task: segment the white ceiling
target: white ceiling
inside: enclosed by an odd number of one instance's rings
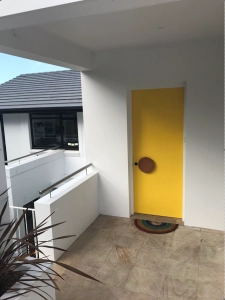
[[[168,42],[182,40],[223,36],[224,20],[224,4],[223,0],[182,0],[182,1],[142,8],[108,14],[96,15],[81,17],[42,25],[42,28],[56,35],[94,51],[101,50],[151,44]]]

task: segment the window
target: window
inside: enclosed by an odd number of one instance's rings
[[[72,113],[31,113],[30,116],[31,123],[32,141],[32,148],[51,148],[59,146],[64,149],[76,150],[77,152],[79,149],[78,132],[77,113],[76,112]]]

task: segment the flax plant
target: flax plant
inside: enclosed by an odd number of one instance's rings
[[[57,278],[64,278],[54,270],[54,265],[58,265],[72,272],[95,281],[99,281],[94,278],[71,266],[60,262],[51,260],[45,255],[44,250],[46,248],[50,248],[59,250],[65,252],[66,250],[53,246],[49,246],[48,243],[55,240],[64,239],[72,237],[71,235],[58,237],[48,241],[40,241],[40,235],[51,229],[64,223],[64,221],[53,225],[47,226],[47,221],[52,215],[52,214],[38,225],[31,232],[27,233],[21,238],[16,237],[16,233],[18,229],[23,221],[27,211],[26,209],[19,219],[13,219],[9,224],[3,224],[2,219],[7,207],[7,202],[6,202],[0,214],[0,297],[3,295],[8,297],[5,300],[28,294],[32,292],[39,295],[42,298],[48,300],[52,297],[42,289],[48,287],[58,290],[60,290],[57,284]],[[37,252],[42,258],[33,258],[32,256],[37,257]],[[37,240],[36,244],[31,243],[32,240]],[[41,275],[45,274],[44,279],[42,279]],[[35,268],[35,272],[31,270]]]

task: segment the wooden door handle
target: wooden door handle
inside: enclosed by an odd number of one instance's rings
[[[140,170],[145,173],[149,173],[153,172],[153,171],[155,168],[155,163],[151,158],[147,157],[144,157],[139,160],[138,165]]]

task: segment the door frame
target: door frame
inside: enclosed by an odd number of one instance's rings
[[[187,81],[179,81],[181,82],[159,83],[150,83],[147,87],[146,85],[132,86],[127,89],[127,132],[128,154],[128,169],[129,191],[129,207],[130,211],[129,214],[130,216],[134,214],[134,193],[133,170],[133,140],[132,119],[132,91],[135,90],[161,89],[166,88],[177,88],[181,87],[184,88],[184,122],[183,155],[183,181],[182,185],[183,189],[182,198],[182,220],[185,221],[185,176],[186,154],[186,103]]]

